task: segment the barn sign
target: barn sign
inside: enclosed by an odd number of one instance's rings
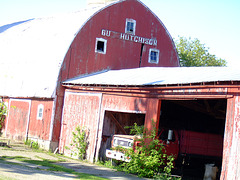
[[[101,34],[103,36],[115,38],[124,40],[131,41],[138,43],[149,45],[157,46],[157,40],[155,39],[146,38],[137,36],[130,34],[122,33],[109,30],[102,29]]]

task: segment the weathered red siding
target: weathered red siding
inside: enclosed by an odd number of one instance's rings
[[[53,100],[49,100],[37,99],[33,100],[27,99],[9,99],[7,98],[3,100],[8,103],[8,114],[4,124],[3,132],[7,138],[8,137],[12,139],[20,140],[24,140],[28,138],[38,141],[39,145],[43,148],[48,150],[50,146],[49,145],[50,141],[52,116]],[[42,104],[44,107],[43,117],[42,120],[38,119],[37,118],[38,105]]]
[[[6,122],[5,129],[5,133],[6,137],[7,137],[18,140],[25,140],[26,136],[27,136],[29,119],[30,117],[30,112],[31,102],[30,100],[26,100],[10,99],[9,104],[9,109],[8,116]]]
[[[61,72],[62,72],[62,80],[64,80],[75,77],[79,75],[99,71],[103,69],[118,69],[133,68],[151,66],[155,66],[162,67],[166,66],[171,67],[175,67],[179,66],[178,56],[173,41],[163,25],[157,17],[152,14],[150,10],[135,0],[127,0],[108,7],[94,15],[81,29],[72,43],[64,60]],[[145,44],[142,54],[142,60],[140,64],[141,47],[143,43],[140,43],[115,37],[113,33],[121,33],[125,34],[125,25],[127,17],[136,20],[136,31],[135,35],[140,37],[157,39],[157,45],[153,45]],[[96,53],[95,48],[96,38],[103,38],[107,40],[107,50],[106,54]],[[152,48],[160,49],[160,59],[158,64],[148,63],[149,49]],[[109,36],[103,35],[102,30],[108,30],[112,35]],[[131,39],[131,34],[129,38]]]
[[[239,179],[240,177],[240,173],[239,175],[240,169],[240,97],[238,96],[234,96],[233,98],[229,99],[228,98],[227,107],[227,113],[225,129],[224,143],[223,154],[223,160],[222,169],[221,180],[228,180]],[[234,91],[235,93],[237,89],[235,89]]]
[[[154,126],[157,128],[158,128],[160,115],[161,107],[161,101],[159,99],[155,98],[148,98],[147,109],[145,121],[145,126],[149,131],[153,130]]]
[[[59,148],[62,153],[70,155],[70,151],[64,148],[66,146],[70,147],[70,143],[72,142],[72,133],[77,125],[88,128],[90,134],[89,138],[88,157],[89,160],[93,161],[96,154],[96,160],[98,159],[98,155],[102,139],[103,127],[105,115],[105,111],[125,112],[140,113],[147,113],[145,120],[146,127],[151,127],[152,123],[152,119],[157,120],[159,119],[160,107],[160,101],[157,99],[149,99],[133,97],[116,96],[108,95],[104,95],[92,93],[88,93],[66,92],[65,96],[63,112],[62,125],[60,143]]]
[[[63,114],[61,129],[61,135],[59,149],[62,153],[69,155],[71,154],[71,151],[65,148],[66,146],[70,148],[70,144],[72,143],[72,132],[75,131],[76,126],[85,127],[87,131],[89,136],[88,140],[89,144],[87,152],[87,158],[91,160],[92,159],[93,159],[95,148],[95,143],[97,136],[97,132],[99,117],[99,113],[101,98],[101,94],[89,94],[81,93],[67,92],[65,95]]]
[[[103,93],[101,108],[100,121],[98,134],[96,154],[96,160],[101,145],[104,120],[105,111],[126,112],[137,112],[146,114],[145,117],[145,127],[152,129],[151,120],[159,119],[161,104],[161,100],[176,100],[180,99],[184,100],[195,99],[227,99],[227,110],[225,128],[222,167],[221,178],[222,180],[231,179],[239,179],[240,165],[240,117],[240,107],[239,86],[224,84],[226,85],[213,85],[207,86],[203,85],[195,86],[186,86],[158,87],[150,88],[144,87],[143,89],[134,87],[132,92],[130,87],[126,88],[94,87],[78,87],[80,92],[90,93],[99,92]]]
[[[103,107],[102,112],[105,110],[110,110],[126,112],[137,112],[146,113],[146,109],[147,99],[145,98],[140,98],[128,96],[119,96],[104,94],[103,97],[102,105]]]
[[[34,138],[44,140],[49,140],[49,136],[50,132],[52,111],[53,101],[51,100],[32,100],[31,111],[29,126],[28,135],[29,138]],[[43,117],[41,120],[37,118],[38,105],[40,105],[41,103],[44,107]]]
[[[52,138],[50,140],[55,143],[57,144],[52,146],[55,146],[52,148],[56,148],[58,145],[59,140],[60,136],[61,126],[62,113],[64,97],[64,94],[61,93],[60,95],[59,93],[55,99],[54,104],[55,112],[53,119],[54,117],[53,127]],[[59,91],[64,91],[63,87],[58,88],[62,90]],[[60,84],[59,85],[60,87]]]

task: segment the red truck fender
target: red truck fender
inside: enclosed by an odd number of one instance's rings
[[[178,157],[179,151],[179,139],[178,134],[176,130],[166,129],[161,129],[159,132],[158,136],[159,142],[163,144],[165,151],[165,152],[168,156],[172,155],[176,158]]]

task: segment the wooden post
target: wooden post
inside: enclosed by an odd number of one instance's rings
[[[148,132],[150,132],[154,129],[153,125],[153,121],[156,128],[156,130],[158,130],[159,122],[161,107],[161,100],[152,98],[153,99],[148,99],[147,104],[145,120],[145,125],[144,125],[147,130],[148,128]]]
[[[227,112],[225,130],[224,140],[223,155],[222,165],[221,180],[234,179],[239,179],[240,177],[240,173],[239,175],[240,169],[240,115],[239,117],[240,111],[240,96],[234,96],[234,98],[230,99],[227,100]]]

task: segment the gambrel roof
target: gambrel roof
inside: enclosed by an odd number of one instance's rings
[[[59,70],[65,55],[75,36],[88,19],[106,5],[99,5],[97,6],[92,6],[74,13],[62,14],[57,16],[40,18],[28,20],[7,25],[0,27],[0,65],[1,69],[0,78],[0,96],[17,97],[42,97],[49,98],[54,97]]]

